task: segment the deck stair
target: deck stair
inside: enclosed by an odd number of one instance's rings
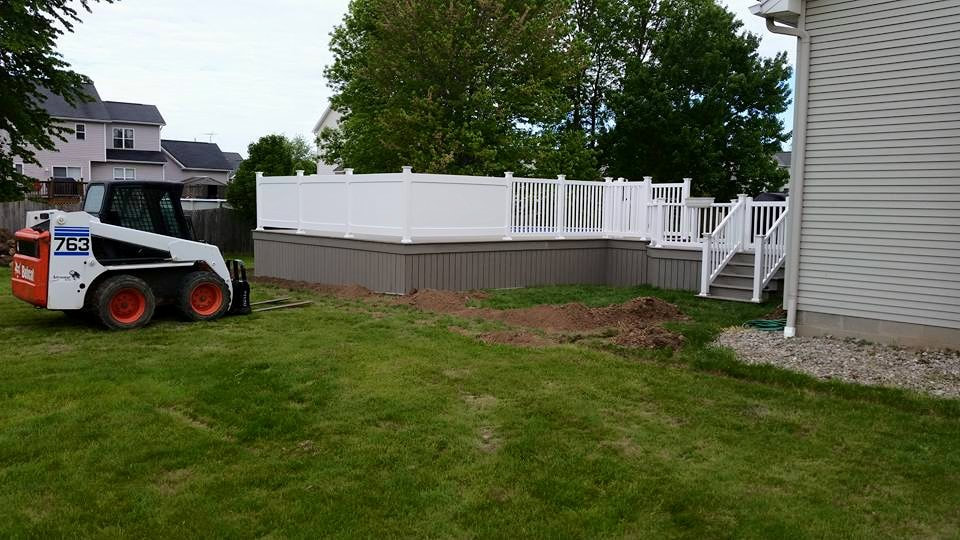
[[[737,253],[720,273],[710,286],[709,293],[707,297],[713,299],[748,303],[753,301],[754,275],[754,255],[750,253]],[[771,295],[775,295],[782,290],[783,278],[783,269],[781,268],[774,276],[762,292],[761,301],[766,301]]]

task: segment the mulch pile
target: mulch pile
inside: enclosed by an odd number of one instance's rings
[[[4,229],[0,229],[0,267],[12,267],[13,256],[16,251],[16,242],[13,233]]]

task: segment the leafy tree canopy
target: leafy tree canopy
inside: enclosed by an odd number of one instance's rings
[[[393,171],[410,164],[418,171],[472,174],[500,174],[508,169],[520,172],[533,166],[533,158],[552,141],[542,135],[553,132],[563,121],[569,106],[563,90],[573,68],[564,20],[566,2],[556,0],[353,0],[344,22],[333,33],[331,47],[336,59],[326,72],[336,93],[332,106],[345,114],[338,131],[321,135],[326,151],[323,159],[365,172]]]
[[[732,14],[713,0],[426,0],[353,0],[344,23],[334,31],[331,46],[336,60],[326,71],[335,93],[331,105],[345,115],[340,128],[321,133],[325,159],[364,172],[392,171],[409,164],[419,171],[495,175],[511,169],[521,175],[551,176],[557,173],[590,180],[606,175],[634,178],[653,174],[659,182],[693,176],[697,190],[723,197],[781,186],[785,177],[771,157],[788,137],[777,117],[788,105],[790,71],[785,55],[763,60],[757,53],[759,38],[744,32]]]
[[[728,199],[739,193],[754,193],[781,186],[788,175],[771,159],[788,138],[778,117],[788,106],[790,70],[785,53],[768,60],[758,56],[759,37],[741,31],[741,24],[731,13],[711,0],[636,1],[635,8],[627,11],[623,27],[630,36],[621,86],[609,99],[615,125],[601,145],[612,175],[631,177],[651,175],[661,181],[692,177],[696,191]]]
[[[90,82],[86,77],[71,70],[69,66],[55,50],[56,39],[73,28],[80,20],[77,8],[90,12],[89,5],[100,0],[2,0],[0,4],[0,200],[20,199],[27,178],[14,172],[14,157],[18,157],[25,163],[39,164],[35,156],[35,150],[52,150],[56,148],[55,139],[65,140],[63,134],[72,131],[55,124],[42,107],[43,98],[42,89],[62,97],[71,104],[88,100],[82,86]]]
[[[256,218],[256,172],[262,172],[267,176],[287,176],[295,174],[295,170],[304,170],[306,174],[316,174],[317,166],[313,152],[305,138],[301,136],[290,138],[277,134],[264,136],[248,146],[248,157],[240,164],[234,177],[227,188],[227,201],[242,218],[252,221]]]

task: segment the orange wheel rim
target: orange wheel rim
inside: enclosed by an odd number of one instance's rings
[[[109,308],[111,317],[120,324],[130,324],[139,320],[144,314],[146,310],[146,297],[141,291],[134,288],[124,288],[115,293],[110,302]]]
[[[201,283],[192,290],[190,296],[190,305],[192,310],[200,316],[209,316],[218,312],[222,305],[223,301],[223,295],[221,289],[216,284],[210,283]]]

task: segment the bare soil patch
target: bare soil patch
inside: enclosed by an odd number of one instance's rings
[[[330,296],[342,299],[365,299],[374,297],[376,295],[371,290],[359,285],[328,285],[297,281],[286,280],[277,278],[259,277],[255,277],[251,281],[268,285],[295,290],[309,290],[326,296]]]
[[[661,323],[668,321],[680,321],[689,319],[675,306],[656,297],[640,297],[618,305],[593,308],[580,303],[571,303],[560,305],[543,305],[526,308],[502,310],[468,307],[469,301],[488,297],[485,293],[424,290],[396,301],[426,311],[456,315],[461,317],[500,321],[510,325],[561,334],[571,332],[584,333],[599,332],[613,328],[618,330],[613,342],[623,347],[666,348],[676,349],[683,346],[683,337],[662,327]],[[545,346],[557,342],[536,334],[519,330],[473,334],[483,342],[530,346]],[[459,328],[459,333],[470,334]]]
[[[637,328],[621,329],[620,333],[612,340],[615,344],[626,347],[649,348],[668,348],[676,350],[682,347],[685,341],[683,337],[660,326],[647,326]]]
[[[605,332],[614,331],[613,343],[624,347],[667,348],[676,349],[684,345],[683,337],[660,326],[663,322],[689,320],[675,305],[654,297],[639,297],[619,305],[600,307],[589,307],[581,303],[571,303],[560,305],[542,305],[525,308],[503,310],[469,306],[474,301],[487,299],[490,295],[481,291],[462,292],[424,289],[407,296],[388,298],[393,304],[409,306],[427,312],[453,315],[459,317],[502,322],[516,329],[488,332],[475,332],[452,326],[450,330],[490,344],[502,344],[529,347],[545,347],[565,341],[564,336],[571,334],[608,337]],[[256,277],[255,282],[286,288],[308,290],[327,296],[353,300],[381,300],[385,297],[358,285],[326,285],[272,278]]]

